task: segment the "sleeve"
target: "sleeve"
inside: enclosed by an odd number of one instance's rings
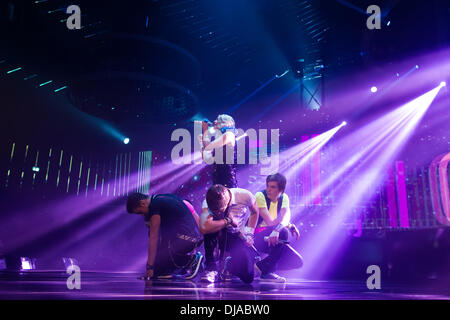
[[[208,208],[208,206],[205,198],[202,203],[202,209],[207,208]]]
[[[283,194],[283,200],[281,208],[288,208],[290,207],[290,203],[289,198],[287,194]]]
[[[249,200],[248,205],[249,207],[253,206],[254,202],[255,204],[256,199],[254,195],[249,191],[247,191],[249,196],[248,202]]]
[[[256,200],[258,208],[267,208],[267,205],[266,200],[263,193],[261,192],[257,192],[255,195]]]
[[[144,219],[147,226],[151,225],[150,224],[150,220],[153,215],[161,215],[161,203],[157,197],[153,198],[155,199],[152,199],[150,204],[148,214],[145,215],[145,219]]]

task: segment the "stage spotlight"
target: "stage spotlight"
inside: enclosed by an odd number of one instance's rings
[[[444,81],[440,83],[441,88],[442,87],[445,87],[446,86],[446,82]]]
[[[371,92],[374,93],[378,91],[378,88],[374,86],[371,88]]]
[[[415,68],[418,69],[419,69],[419,65],[416,65]]]
[[[345,122],[344,120],[341,125],[344,126],[348,125],[347,124],[346,120]]]
[[[130,141],[130,139],[128,138],[124,138],[123,141],[124,144],[128,144]]]
[[[20,257],[21,266],[21,270],[32,270],[36,269],[35,263],[36,265],[36,259],[32,258],[24,257]]]

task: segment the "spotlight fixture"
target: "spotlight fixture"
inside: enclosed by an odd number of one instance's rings
[[[418,69],[419,69],[419,65],[416,65],[415,68]]]
[[[375,86],[374,85],[371,89],[371,92],[374,93],[378,91],[378,88]]]
[[[36,259],[34,258],[24,257],[20,257],[21,266],[21,270],[35,270],[36,268]]]
[[[347,124],[346,120],[345,122],[344,120],[341,125],[344,126],[348,125]]]
[[[440,84],[441,87],[445,87],[446,86],[446,82],[444,81],[443,80]]]
[[[131,140],[127,137],[123,139],[123,143],[126,144],[128,144],[130,141]]]

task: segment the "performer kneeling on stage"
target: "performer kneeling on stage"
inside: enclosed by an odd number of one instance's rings
[[[270,175],[266,178],[266,190],[254,194],[259,208],[259,216],[258,227],[255,233],[255,247],[261,252],[269,253],[267,257],[256,263],[256,267],[261,274],[261,281],[268,281],[283,282],[287,280],[275,273],[279,261],[284,256],[293,261],[289,261],[290,267],[284,269],[298,268],[303,265],[302,257],[291,247],[286,244],[289,236],[289,231],[299,239],[299,232],[295,225],[290,223],[290,208],[288,195],[284,193],[286,185],[286,178],[278,173]]]
[[[258,212],[255,198],[252,193],[244,189],[238,188],[226,188],[225,186],[217,184],[212,186],[207,192],[206,197],[202,205],[202,211],[200,219],[200,231],[204,234],[208,234],[220,232],[224,235],[225,251],[229,252],[230,256],[225,259],[222,275],[228,272],[238,277],[245,283],[251,283],[254,278],[254,266],[255,252],[250,247],[254,244],[253,234],[258,218]],[[248,220],[250,228],[245,226]]]
[[[192,279],[196,276],[203,261],[203,255],[195,250],[202,244],[202,237],[198,226],[199,218],[191,204],[187,201],[183,200],[172,194],[159,194],[150,196],[139,193],[129,194],[126,206],[128,212],[142,215],[149,230],[148,255],[146,270],[146,279],[156,278],[161,279],[170,279],[177,275],[184,275],[184,279]]]

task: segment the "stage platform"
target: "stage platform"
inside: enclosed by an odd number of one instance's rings
[[[45,299],[68,300],[72,299],[79,300],[117,299],[154,300],[178,299],[183,300],[270,300],[274,299],[289,300],[363,300],[420,299],[445,299],[450,300],[450,287],[447,281],[433,280],[422,282],[418,285],[400,283],[394,284],[382,284],[381,290],[368,290],[364,281],[315,281],[296,279],[289,279],[285,284],[267,283],[255,280],[250,286],[237,281],[212,284],[204,283],[199,280],[195,281],[175,281],[171,280],[155,281],[145,281],[136,279],[141,274],[133,273],[111,273],[87,271],[81,272],[81,290],[69,290],[66,284],[67,274],[60,271],[29,271],[25,272],[0,272],[0,300],[30,300]]]

